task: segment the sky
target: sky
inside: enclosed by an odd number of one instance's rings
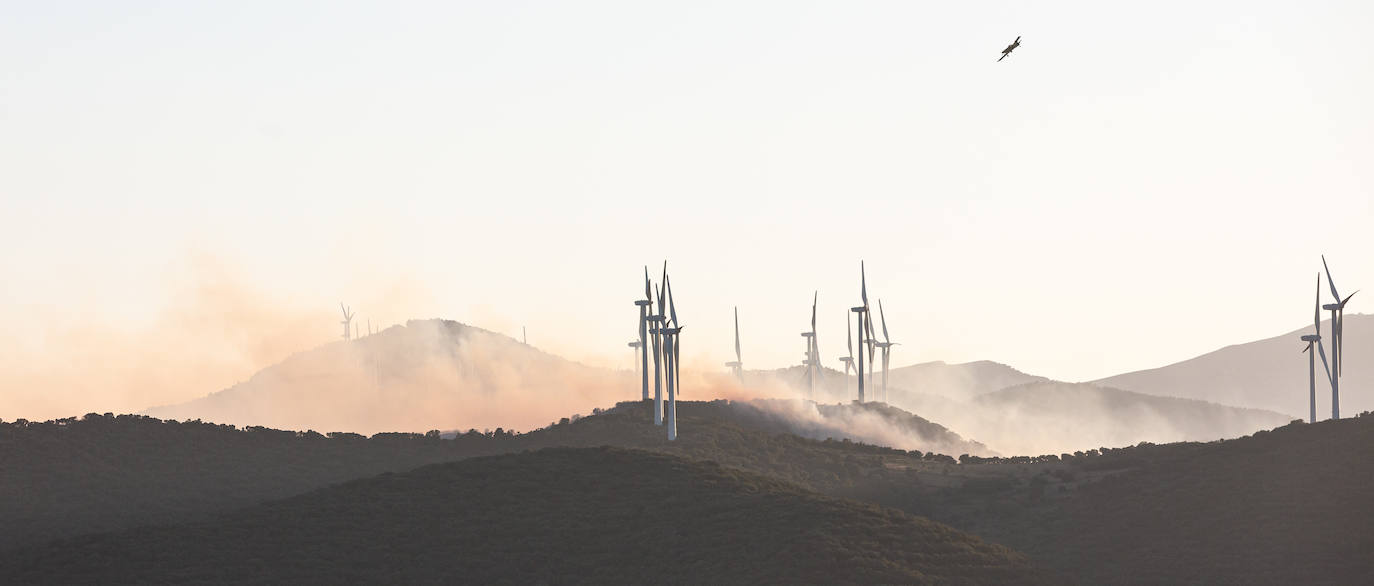
[[[1277,335],[1307,324],[1313,284],[1325,253],[1342,292],[1374,286],[1374,165],[1374,55],[1363,42],[1374,5],[1368,2],[944,3],[916,2],[224,2],[127,2],[9,2],[0,21],[0,290],[0,417],[54,417],[94,411],[132,411],[218,391],[293,353],[338,338],[340,301],[377,325],[440,316],[516,336],[526,326],[530,343],[590,364],[628,367],[645,265],[656,276],[668,260],[688,362],[710,369],[732,358],[732,308],[738,306],[745,367],[770,369],[801,362],[813,291],[818,293],[821,358],[835,368],[844,349],[841,313],[859,303],[860,260],[896,343],[892,364],[993,359],[1034,374],[1075,382],[1166,364],[1232,344]],[[1020,34],[1023,45],[1001,63],[999,51]]]

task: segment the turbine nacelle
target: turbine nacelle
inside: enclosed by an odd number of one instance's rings
[[[1301,340],[1305,342],[1316,342],[1322,339],[1320,335],[1301,335]]]

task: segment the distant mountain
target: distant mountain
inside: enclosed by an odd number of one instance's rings
[[[144,414],[164,419],[198,419],[220,423],[294,429],[361,432],[500,427],[532,429],[564,417],[628,398],[633,382],[630,377],[575,363],[487,330],[445,320],[414,320],[367,337],[337,342],[296,354],[237,385],[189,402],[149,409]]]
[[[1307,355],[1300,353],[1305,344],[1298,338],[1313,331],[1309,326],[1272,338],[1230,346],[1187,360],[1166,366],[1108,377],[1094,382],[1106,386],[1156,395],[1192,398],[1232,405],[1271,410],[1306,419],[1309,412],[1309,372]],[[1345,315],[1344,374],[1341,380],[1341,404],[1344,417],[1374,409],[1374,353],[1374,315],[1350,314]],[[1318,359],[1317,366],[1317,413],[1319,420],[1331,417],[1331,390]],[[1323,322],[1322,333],[1329,360],[1331,356],[1330,326],[1328,322]]]
[[[888,509],[822,496],[791,484],[710,463],[639,451],[593,449],[554,449],[429,466],[409,472],[379,476],[225,514],[203,522],[92,536],[9,553],[0,558],[7,580],[25,583],[479,583],[484,584],[605,583],[787,583],[1034,584],[1050,582],[1025,556],[929,520]]]
[[[889,388],[896,387],[919,393],[936,395],[959,400],[964,400],[1017,385],[1051,380],[1044,377],[1027,374],[1006,365],[990,361],[978,361],[951,365],[941,361],[936,361],[889,369]],[[874,379],[880,381],[880,371]]]

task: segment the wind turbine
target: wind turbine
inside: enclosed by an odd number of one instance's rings
[[[735,343],[736,361],[724,363],[731,369],[738,379],[741,385],[743,385],[743,379],[742,362],[740,340],[738,320],[738,311],[737,306],[734,309],[735,335],[734,339]]]
[[[857,402],[862,404],[865,400],[865,388],[863,375],[865,335],[864,328],[865,318],[868,313],[868,303],[866,291],[866,279],[863,262],[861,260],[861,298],[864,305],[851,308],[851,311],[859,314],[858,321],[859,338],[860,342],[857,365],[858,381],[858,385]]]
[[[352,338],[351,333],[351,321],[355,315],[341,303],[340,305],[344,319],[340,322],[343,326],[343,340],[349,340]]]
[[[879,298],[880,316],[884,341],[876,343],[877,347],[882,350],[882,379],[881,396],[884,403],[888,403],[888,378],[890,359],[890,348],[896,344],[891,342],[889,338],[882,304]]]
[[[816,377],[819,367],[818,353],[816,349],[816,312],[818,297],[818,290],[813,296],[813,310],[811,320],[811,330],[799,334],[807,340],[806,357],[805,364],[807,368],[806,372],[808,383],[808,387],[811,399],[815,397]]]
[[[865,310],[864,316],[866,336],[861,336],[861,343],[867,343],[869,359],[868,388],[874,389],[874,371],[877,360],[877,354],[875,350],[878,341],[874,338],[876,331],[871,320],[871,311],[867,300],[866,291],[866,280],[862,291]],[[885,401],[886,397],[884,396],[879,398],[880,401]]]
[[[642,347],[642,343],[637,340],[632,340],[627,345],[632,351],[632,361],[634,365],[635,374],[640,375],[640,365],[639,361],[640,349]]]
[[[663,292],[661,287],[656,286],[658,313],[647,317],[652,344],[654,359],[654,419],[655,425],[663,425],[662,376],[661,364],[663,357],[664,310]]]
[[[845,398],[848,399],[848,376],[854,365],[853,350],[853,337],[849,314],[847,311],[846,315],[847,319],[847,339],[848,355],[838,359],[845,365]]]
[[[1322,308],[1330,310],[1332,317],[1332,340],[1333,344],[1332,361],[1332,419],[1339,419],[1339,380],[1343,373],[1343,363],[1344,355],[1342,350],[1343,340],[1343,310],[1350,299],[1357,291],[1342,299],[1336,289],[1323,254],[1322,259],[1327,276],[1327,281],[1336,303],[1323,305]]]
[[[647,401],[649,397],[648,384],[648,351],[647,328],[649,308],[652,304],[652,292],[646,265],[644,273],[645,298],[637,300],[633,303],[639,308],[639,346],[641,353],[640,371],[642,380],[642,401]]]
[[[667,364],[666,375],[667,375],[668,411],[666,417],[668,430],[668,438],[671,442],[677,438],[676,413],[676,396],[680,389],[680,378],[678,370],[680,359],[680,346],[677,338],[683,328],[677,318],[671,292],[671,286],[665,271],[664,282],[668,297],[669,316],[671,327],[661,328],[664,334],[664,353]]]
[[[1316,419],[1315,353],[1311,351],[1315,344],[1321,354],[1328,381],[1333,381],[1332,373],[1327,363],[1325,353],[1321,343],[1320,328],[1320,287],[1321,277],[1318,273],[1316,285],[1316,298],[1314,302],[1314,334],[1301,336],[1301,340],[1308,343],[1302,351],[1309,354],[1310,411],[1309,423],[1315,423]]]
[[[526,327],[522,325],[522,344],[527,345],[528,345],[527,338]]]

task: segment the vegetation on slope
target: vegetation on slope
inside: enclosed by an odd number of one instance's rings
[[[203,522],[85,537],[14,551],[1,558],[5,577],[24,583],[442,583],[792,583],[1035,584],[1047,580],[1024,556],[933,522],[888,509],[820,496],[793,485],[711,463],[637,451],[602,449],[555,449],[431,466],[400,474],[388,474],[230,513]]]

